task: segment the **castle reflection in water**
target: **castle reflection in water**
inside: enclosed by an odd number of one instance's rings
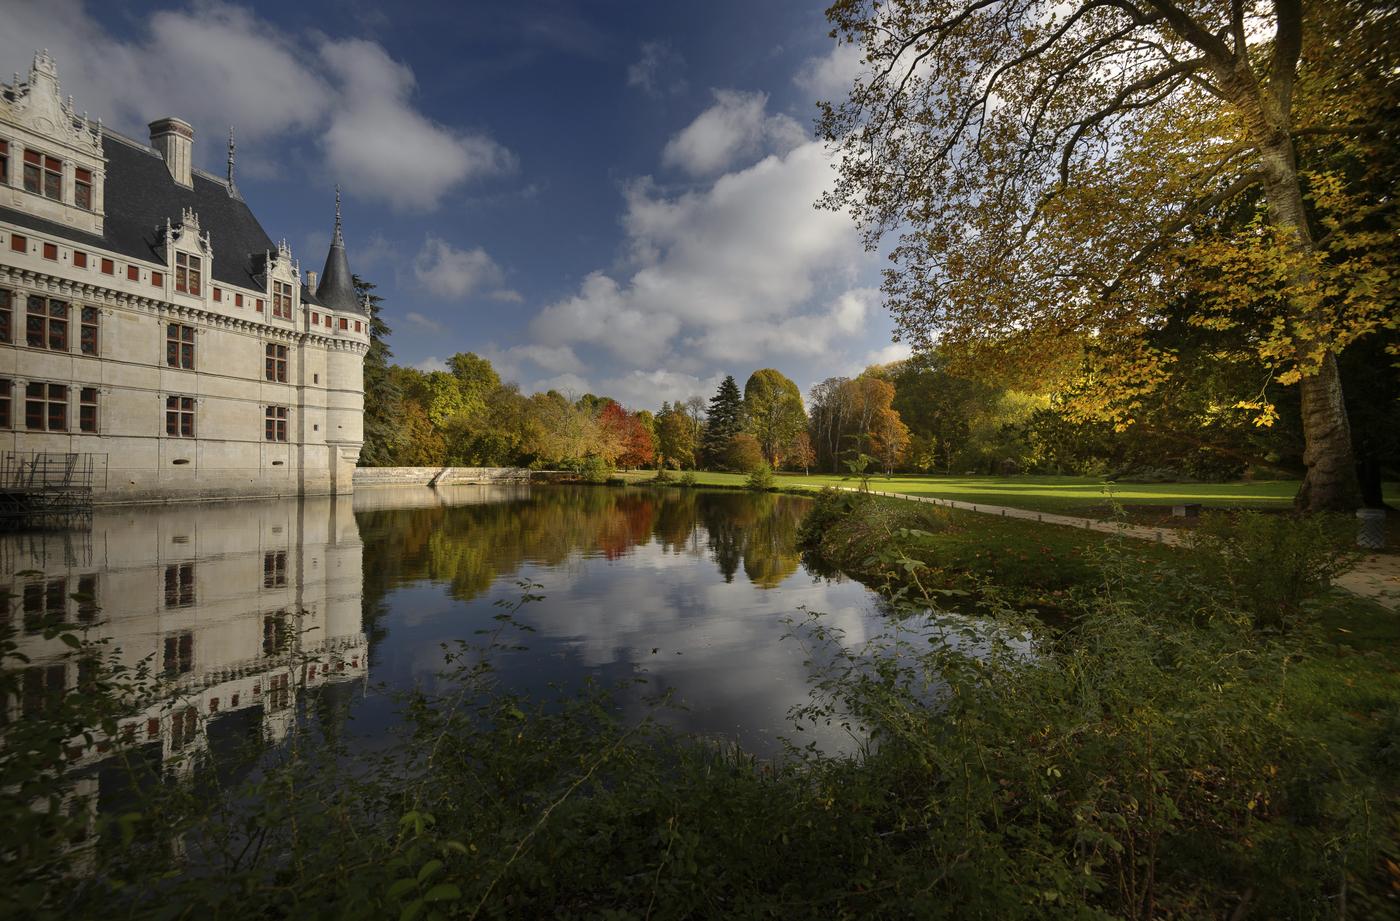
[[[268,738],[281,739],[291,726],[299,690],[365,679],[368,672],[368,643],[362,628],[362,544],[349,496],[173,506],[116,507],[96,510],[90,531],[0,535],[0,586],[10,591],[9,614],[20,652],[27,657],[19,695],[6,702],[3,722],[42,711],[55,697],[84,686],[83,663],[59,637],[44,638],[43,623],[54,618],[85,627],[88,640],[105,641],[122,664],[134,668],[143,661],[168,683],[162,697],[121,719],[115,740],[97,732],[70,741],[66,759],[74,769],[100,762],[118,746],[160,746],[160,762],[185,767],[207,746],[210,728],[233,714],[260,721]]]

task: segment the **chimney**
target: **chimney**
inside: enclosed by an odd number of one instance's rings
[[[151,145],[161,154],[174,180],[185,187],[192,187],[192,149],[194,133],[191,125],[181,119],[174,117],[165,117],[149,124]]]
[[[314,296],[317,285],[318,273],[315,271],[309,271],[306,273],[307,277],[307,287]]]

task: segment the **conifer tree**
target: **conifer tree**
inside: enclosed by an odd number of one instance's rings
[[[722,463],[731,439],[743,431],[744,419],[742,396],[733,375],[727,375],[709,404],[703,443],[703,453],[707,464],[711,466]]]

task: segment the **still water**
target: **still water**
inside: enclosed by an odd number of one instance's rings
[[[605,684],[643,677],[616,701],[629,717],[639,716],[659,690],[670,689],[675,703],[658,717],[680,729],[729,740],[759,754],[774,753],[791,730],[787,711],[808,698],[806,653],[787,633],[785,619],[818,610],[854,644],[888,626],[874,595],[856,582],[815,576],[803,567],[794,540],[809,499],[735,492],[527,486],[523,487],[379,488],[352,497],[98,509],[90,532],[0,536],[0,584],[10,588],[21,650],[31,658],[21,699],[7,702],[10,717],[42,704],[46,694],[75,692],[82,680],[62,643],[28,628],[46,614],[90,625],[90,637],[109,640],[128,664],[143,660],[175,682],[177,697],[133,714],[123,730],[168,756],[206,748],[221,735],[260,731],[275,738],[288,732],[301,697],[317,687],[349,702],[350,732],[370,746],[395,726],[394,690],[433,685],[443,665],[443,644],[473,638],[526,589],[540,596],[515,614],[532,632],[518,637],[528,648],[496,657],[500,681],[509,690],[540,696],[593,678]],[[70,758],[99,763],[107,748],[96,742]],[[294,663],[284,654],[291,636],[300,656]],[[817,741],[840,748],[842,739],[834,735]]]

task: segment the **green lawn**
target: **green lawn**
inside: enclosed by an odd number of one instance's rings
[[[1125,506],[1168,506],[1185,503],[1199,503],[1205,506],[1286,510],[1290,507],[1299,482],[1290,480],[1268,480],[1228,483],[1138,484],[1108,483],[1100,478],[1059,476],[974,476],[898,475],[889,478],[878,476],[871,479],[872,490],[943,498],[1051,512],[1087,514],[1107,513],[1111,499]],[[777,479],[780,487],[818,489],[828,486],[852,486],[858,483],[854,478],[814,474],[809,476],[780,474]],[[701,472],[696,475],[700,485],[743,485],[745,477],[738,474]],[[1387,483],[1384,492],[1390,504],[1400,503],[1400,483]],[[624,475],[631,483],[654,477],[652,471],[634,471]]]

